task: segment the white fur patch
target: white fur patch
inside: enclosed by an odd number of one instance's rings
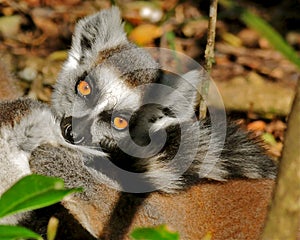
[[[152,132],[156,132],[162,129],[164,129],[168,127],[169,126],[173,125],[178,124],[178,120],[177,118],[173,118],[166,116],[164,118],[156,121],[153,125],[150,130]]]
[[[60,133],[60,129],[53,117],[49,109],[34,109],[32,113],[22,119],[22,120],[18,125],[16,122],[14,127],[3,127],[0,132],[0,184],[0,195],[17,181],[24,176],[30,174],[31,172],[29,165],[29,159],[31,151],[38,146],[44,143],[51,143],[56,144],[60,142],[65,143]]]
[[[16,134],[17,142],[18,146],[25,151],[30,152],[35,148],[40,145],[46,143],[56,144],[61,143],[61,144],[65,143],[65,142],[61,134],[59,123],[55,119],[50,110],[46,108],[44,109],[37,109],[33,110],[31,114],[30,114],[21,121],[20,124],[15,126],[14,130]]]
[[[79,64],[77,58],[73,56],[72,57],[71,53],[67,60],[64,64],[64,67],[63,68],[68,71],[68,70],[72,70],[77,68]]]
[[[3,128],[0,133],[0,179],[0,196],[10,187],[22,177],[31,173],[28,162],[29,154],[19,149],[15,137],[15,133],[9,128]]]
[[[260,173],[256,171],[253,170],[252,172],[248,171],[250,172],[245,172],[244,174],[247,178],[254,179],[258,179],[262,177]]]
[[[12,158],[12,164],[16,164],[14,165],[25,175],[31,173],[28,161],[29,155],[29,153],[25,153],[24,151],[21,151],[15,155],[14,154],[14,158]]]
[[[118,75],[113,69],[109,67],[103,66],[99,72],[99,85],[101,92],[105,94],[102,98],[105,100],[103,102],[101,98],[100,104],[94,108],[94,113],[93,111],[92,117],[97,115],[104,110],[108,110],[115,109],[115,110],[128,109],[136,110],[140,107],[141,101],[141,94],[138,88],[130,88]]]
[[[181,174],[180,173],[176,173],[176,170],[166,166],[166,165],[159,160],[164,157],[164,154],[160,154],[156,156],[152,158],[152,159],[155,164],[151,164],[151,170],[147,171],[146,174],[147,177],[150,181],[156,188],[155,190],[158,190],[169,193],[173,193],[182,188],[183,183]]]

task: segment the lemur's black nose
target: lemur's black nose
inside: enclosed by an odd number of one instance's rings
[[[88,121],[87,117],[79,118],[75,118],[71,116],[62,119],[60,126],[61,126],[61,130],[62,134],[66,141],[72,144],[79,145],[83,145],[90,144],[92,138],[90,132],[91,123],[92,122]]]
[[[72,131],[72,117],[65,117],[67,118],[63,118],[60,124],[61,130],[63,136],[66,141],[72,144],[74,144],[74,141]]]

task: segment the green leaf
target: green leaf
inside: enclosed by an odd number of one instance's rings
[[[175,46],[175,37],[176,37],[174,32],[173,31],[169,31],[166,33],[166,37],[168,44],[169,42],[169,47],[170,49],[175,51],[176,47]]]
[[[80,191],[82,189],[65,189],[63,180],[56,178],[38,175],[28,175],[21,179],[16,183],[1,196],[0,201],[0,217],[2,217],[20,212],[37,209],[51,205],[60,201],[67,195],[71,193]]]
[[[39,235],[37,233],[33,232],[30,230],[23,227],[16,226],[0,225],[0,239],[3,240],[11,240],[30,239],[28,238],[33,239],[42,240],[43,238]]]
[[[179,234],[176,232],[171,232],[165,225],[161,225],[154,228],[138,228],[134,230],[133,231],[131,234],[131,238],[135,240],[179,240]]]
[[[263,141],[271,145],[276,145],[277,143],[274,136],[270,133],[265,133],[260,137],[264,140]]]
[[[124,27],[124,29],[127,35],[129,35],[134,28],[134,26],[130,23],[126,21]]]

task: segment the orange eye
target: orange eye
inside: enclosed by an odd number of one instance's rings
[[[113,124],[116,129],[121,130],[125,130],[123,129],[127,128],[128,124],[128,121],[125,119],[121,117],[115,117],[113,120]]]
[[[84,81],[80,81],[77,86],[77,89],[79,93],[83,96],[89,96],[87,95],[91,94],[91,88],[88,82]]]

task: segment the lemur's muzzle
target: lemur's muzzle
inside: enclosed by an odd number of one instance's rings
[[[92,122],[86,117],[79,118],[75,118],[71,116],[63,118],[60,125],[62,134],[65,140],[70,143],[76,145],[90,145],[92,140],[92,136],[90,132]]]

